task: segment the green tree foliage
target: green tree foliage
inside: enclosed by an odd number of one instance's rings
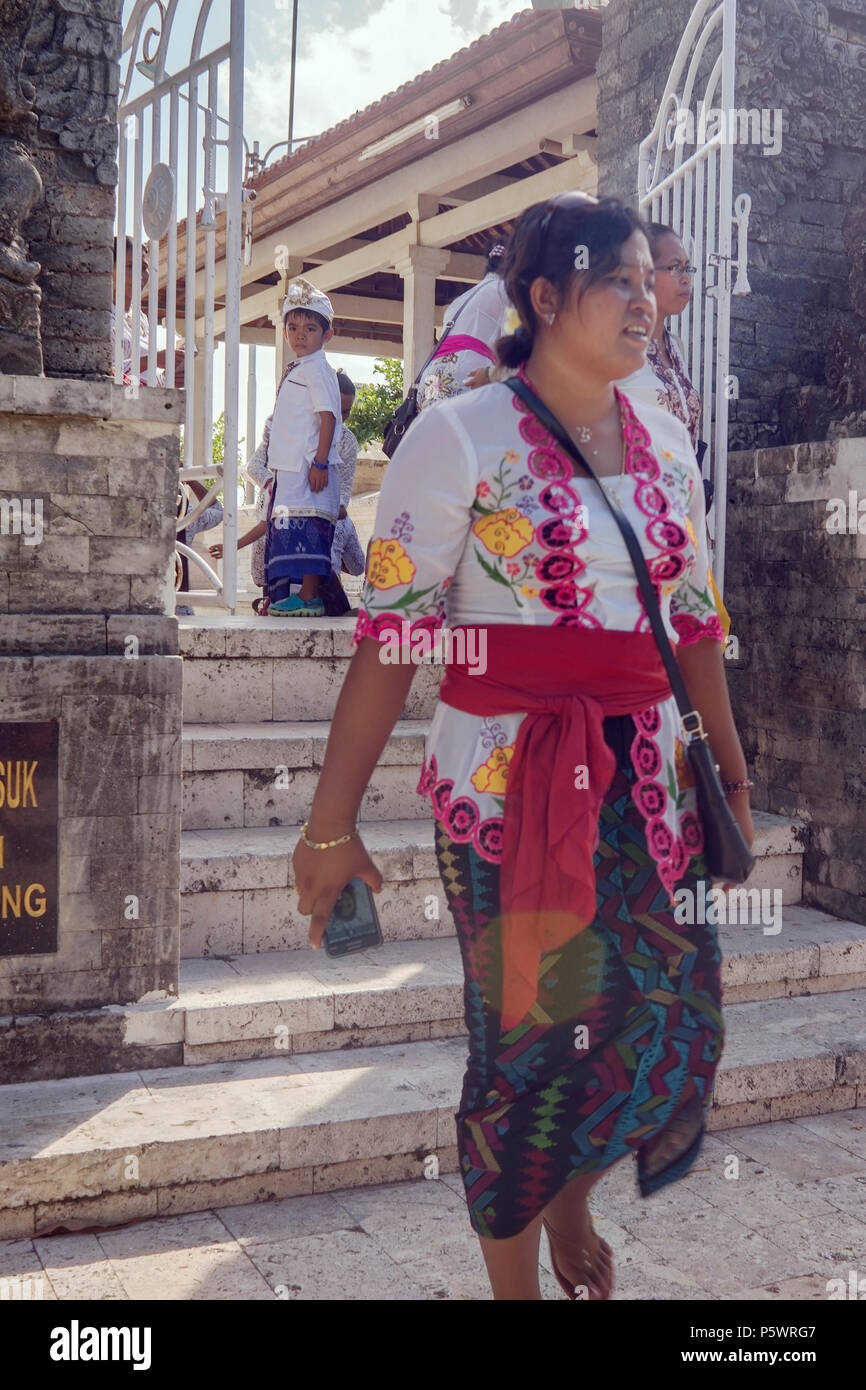
[[[377,358],[374,365],[374,376],[382,377],[381,381],[358,386],[355,401],[347,424],[355,434],[361,449],[372,440],[381,442],[388,421],[402,401],[404,397],[402,364],[399,359]]]
[[[225,458],[225,415],[223,411],[214,422],[212,437],[212,457],[214,464],[222,466]],[[243,460],[240,448],[238,448],[238,483],[239,491],[242,495],[244,490],[243,469]],[[204,486],[208,489],[212,486],[213,478],[204,481]],[[220,500],[224,500],[222,489],[218,495]],[[238,441],[239,446],[243,441],[241,437]]]

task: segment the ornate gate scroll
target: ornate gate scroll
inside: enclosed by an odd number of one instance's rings
[[[222,579],[197,553],[179,543],[178,551],[204,575],[205,589],[190,588],[191,602],[234,610],[237,600],[237,488],[240,280],[242,251],[244,0],[231,0],[228,40],[202,56],[203,40],[214,0],[201,0],[186,63],[172,75],[165,72],[181,0],[135,0],[123,33],[120,123],[115,312],[116,325],[124,322],[126,237],[132,240],[131,326],[142,323],[141,333],[130,331],[131,357],[124,374],[123,333],[115,332],[115,380],[132,392],[159,384],[163,371],[165,386],[183,385],[186,395],[182,480],[216,477],[208,494],[177,521],[179,531],[223,493],[224,539]],[[224,458],[221,467],[212,462],[216,227],[224,217],[226,241],[224,404]],[[175,343],[176,330],[184,339],[183,373]],[[146,287],[142,282],[142,246],[148,249]],[[205,323],[203,339],[195,341],[196,318]],[[178,287],[182,287],[183,317],[178,319]],[[178,236],[186,243],[179,266]],[[148,342],[146,365],[139,344]],[[190,12],[184,0],[184,23]]]
[[[742,135],[744,113],[735,111],[736,0],[698,0],[681,39],[651,133],[640,143],[638,185],[640,211],[648,221],[667,223],[679,233],[697,269],[692,304],[673,325],[686,344],[690,376],[703,401],[702,437],[709,443],[702,470],[716,485],[711,518],[714,570],[720,588],[724,577],[727,470],[728,401],[736,395],[736,381],[729,373],[730,296],[750,293],[747,275],[747,236],[751,199],[746,193],[733,200],[733,139]],[[733,227],[737,226],[737,260],[732,259]]]

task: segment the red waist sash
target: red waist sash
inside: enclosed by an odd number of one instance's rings
[[[603,734],[604,717],[641,712],[671,696],[671,688],[653,635],[563,627],[534,627],[506,624],[482,628],[475,651],[487,656],[484,673],[465,662],[446,665],[439,698],[449,706],[480,716],[525,713],[508,770],[501,875],[503,967],[502,1029],[504,1033],[521,1021],[537,1001],[540,955],[561,947],[595,919],[596,883],[593,856],[598,843],[599,810],[615,773],[616,759]]]

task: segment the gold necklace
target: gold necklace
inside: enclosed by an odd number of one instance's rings
[[[622,506],[622,488],[626,480],[626,474],[622,470],[619,475],[615,475],[599,480],[608,483],[610,492],[618,506]]]
[[[625,471],[626,456],[627,452],[624,433],[621,440],[622,450],[620,472],[615,475],[599,476],[599,481],[607,484],[610,492],[617,506],[622,506],[622,489],[628,477]]]

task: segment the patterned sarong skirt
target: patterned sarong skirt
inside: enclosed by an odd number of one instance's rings
[[[308,487],[305,474],[278,471],[268,506],[264,568],[268,595],[272,603],[288,597],[293,587],[300,585],[306,574],[328,576],[331,572],[331,552],[339,500],[339,480],[336,468],[329,469],[328,487],[319,494],[314,494]]]
[[[458,1147],[471,1224],[479,1235],[503,1239],[521,1232],[574,1176],[600,1173],[626,1154],[636,1154],[639,1190],[644,1197],[687,1173],[699,1154],[723,1039],[719,944],[713,925],[679,926],[646,845],[642,818],[630,795],[635,778],[628,751],[635,732],[632,719],[626,716],[605,720],[605,737],[617,754],[618,768],[601,811],[596,855],[597,907],[595,920],[563,948],[541,957],[538,1003],[520,1024],[503,1035],[497,1001],[501,996],[501,941],[499,907],[499,866],[479,856],[469,844],[454,843],[441,823],[435,823],[438,867],[459,937],[465,976],[464,1003],[470,1050],[457,1119]],[[697,857],[677,887],[695,891],[703,866]]]

